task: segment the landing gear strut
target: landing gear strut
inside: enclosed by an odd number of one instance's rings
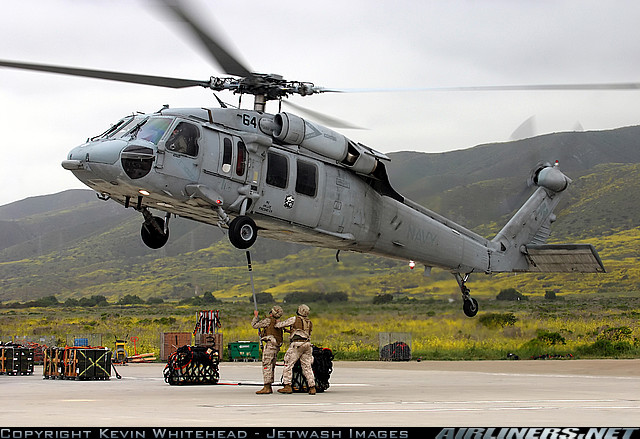
[[[453,273],[456,279],[460,288],[463,298],[463,310],[466,316],[471,317],[475,317],[479,309],[477,300],[471,297],[469,288],[466,285],[466,281],[468,280],[470,273],[462,275],[459,273]]]

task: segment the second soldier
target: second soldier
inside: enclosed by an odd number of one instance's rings
[[[296,315],[275,325],[276,328],[282,328],[289,327],[291,332],[290,345],[284,357],[285,367],[283,374],[283,379],[284,387],[278,390],[279,393],[289,394],[293,392],[292,385],[293,366],[299,358],[302,368],[302,372],[308,384],[309,394],[316,395],[315,380],[312,368],[313,358],[313,349],[310,340],[312,329],[312,323],[309,318],[309,307],[303,304],[298,307]]]

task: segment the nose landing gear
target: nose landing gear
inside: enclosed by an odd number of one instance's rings
[[[145,219],[145,220],[141,228],[141,237],[146,246],[153,249],[158,249],[164,246],[167,242],[169,238],[169,227],[168,229],[170,215],[168,212],[164,220],[162,218],[152,215],[147,208],[142,208],[141,211]]]
[[[454,273],[454,276],[456,279],[460,288],[463,298],[463,311],[467,317],[472,317],[476,316],[479,308],[477,300],[471,297],[469,288],[466,285],[466,281],[468,280],[470,273],[463,275],[459,273]]]

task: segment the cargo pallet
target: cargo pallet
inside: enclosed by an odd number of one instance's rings
[[[109,380],[111,373],[111,351],[107,348],[77,347],[66,347],[64,348],[54,347],[46,349],[44,358],[43,375],[44,379],[62,379],[85,380]]]
[[[20,375],[32,375],[34,370],[34,349],[16,345],[10,346],[2,345],[0,348],[0,374],[4,374],[13,376]]]

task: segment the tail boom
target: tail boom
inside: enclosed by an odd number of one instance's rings
[[[594,247],[589,244],[573,244],[545,245],[550,233],[550,226],[557,219],[553,211],[557,206],[565,190],[572,181],[559,170],[556,162],[555,166],[539,165],[532,174],[532,183],[539,187],[491,242],[498,248],[491,253],[491,272],[605,272],[605,269]]]

